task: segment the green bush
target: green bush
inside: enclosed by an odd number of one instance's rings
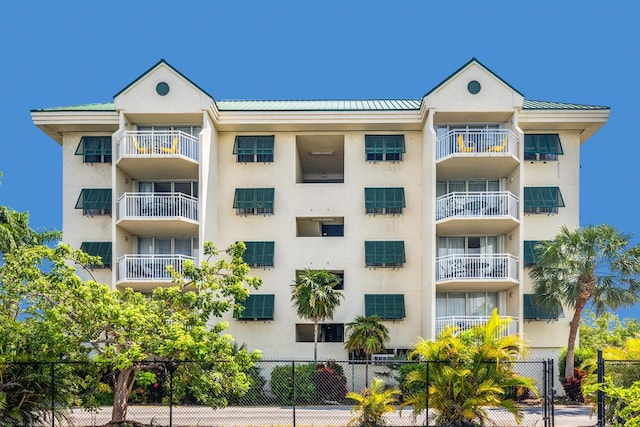
[[[295,364],[295,403],[311,403],[317,401],[317,391],[314,382],[314,377],[316,373],[315,366],[311,363],[307,364]],[[292,367],[289,365],[276,366],[271,373],[271,389],[281,404],[291,404],[294,400],[293,378]]]
[[[424,385],[416,382],[408,382],[407,377],[411,372],[416,371],[420,372],[423,376],[426,371],[426,363],[404,363],[398,368],[399,374],[398,381],[400,385],[400,390],[403,396],[406,395],[410,395],[418,392],[421,387],[424,387]]]
[[[317,371],[314,377],[314,383],[316,387],[318,397],[320,400],[335,401],[341,402],[347,393],[347,383],[342,366],[333,361],[329,361],[325,364],[321,363],[317,365]]]

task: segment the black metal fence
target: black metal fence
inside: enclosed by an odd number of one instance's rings
[[[361,393],[376,378],[383,380],[386,386],[398,389],[401,394],[395,411],[383,416],[387,425],[418,426],[433,425],[434,409],[426,398],[426,409],[415,414],[411,407],[402,408],[399,403],[417,387],[427,387],[430,380],[414,383],[412,391],[405,381],[410,372],[422,369],[427,375],[435,369],[429,364],[443,364],[447,361],[411,362],[404,360],[388,360],[371,362],[325,361],[315,364],[309,361],[285,361],[263,360],[247,371],[248,389],[217,394],[219,400],[212,402],[224,404],[224,408],[215,409],[202,403],[208,399],[201,394],[200,383],[193,379],[194,370],[208,378],[207,386],[214,390],[217,382],[224,382],[212,367],[181,361],[148,362],[140,366],[131,389],[126,420],[156,426],[186,427],[197,426],[345,426],[358,414],[352,410],[355,401],[347,397],[348,392]],[[3,412],[14,410],[32,413],[31,417],[16,425],[75,427],[104,426],[112,419],[113,387],[116,372],[87,363],[56,362],[52,363],[0,363],[0,399],[4,392],[6,400],[3,410],[0,400],[0,424]],[[506,391],[522,412],[523,418],[520,425],[553,427],[553,360],[515,362],[513,367],[518,374],[532,379],[536,387],[532,390],[515,389]],[[512,414],[502,408],[488,407],[486,411],[494,426],[515,426],[516,422]]]
[[[629,403],[637,405],[637,399],[634,399],[630,396],[626,399],[621,399],[612,389],[616,388],[626,390],[636,386],[633,384],[640,381],[640,360],[616,360],[604,359],[602,351],[598,351],[597,364],[597,380],[599,387],[596,398],[597,404],[597,426],[602,427],[614,425],[637,425],[640,420],[640,407],[634,407]],[[629,402],[629,399],[633,399],[633,402]]]

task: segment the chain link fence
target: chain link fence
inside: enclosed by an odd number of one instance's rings
[[[316,364],[310,361],[262,360],[247,371],[248,389],[242,391],[220,392],[214,401],[200,393],[199,384],[192,375],[196,371],[211,380],[210,386],[222,380],[213,367],[187,362],[149,362],[141,365],[132,384],[126,419],[131,422],[154,426],[189,427],[240,426],[346,426],[357,414],[353,409],[355,401],[347,397],[348,392],[362,393],[376,378],[383,380],[386,386],[400,390],[396,411],[384,415],[386,425],[407,426],[433,425],[434,408],[426,401],[427,410],[414,415],[412,408],[401,408],[402,396],[415,391],[416,387],[427,387],[426,383],[414,383],[411,391],[404,381],[411,371],[436,372],[429,364],[440,364],[448,362],[410,362],[405,360],[363,361],[323,361]],[[20,409],[35,414],[22,425],[73,427],[105,426],[112,418],[114,372],[89,363],[58,362],[54,363],[0,363],[0,397],[4,394],[7,398],[3,411]],[[535,390],[512,389],[505,392],[523,412],[522,426],[553,426],[553,392],[550,387],[553,377],[553,361],[517,361],[513,368],[521,375],[534,379]],[[515,426],[516,422],[512,414],[501,408],[486,408],[492,423],[498,426]],[[217,409],[204,405],[204,401],[222,406]],[[0,404],[0,421],[3,410]]]
[[[597,381],[600,387],[595,398],[597,405],[597,427],[602,427],[614,425],[637,425],[640,420],[640,408],[637,396],[640,392],[638,388],[640,380],[640,360],[613,360],[603,358],[602,351],[598,351],[596,371]],[[636,390],[635,394],[631,394],[631,389]],[[588,397],[593,399],[593,395]]]

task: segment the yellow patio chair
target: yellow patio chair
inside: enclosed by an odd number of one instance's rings
[[[142,154],[147,154],[151,152],[151,150],[148,146],[140,145],[140,144],[136,137],[133,137],[134,145],[134,146],[139,153]]]
[[[474,151],[474,147],[467,146],[464,141],[462,134],[459,134],[458,137],[457,141],[458,147],[458,152],[467,153],[472,152]]]
[[[502,152],[506,150],[508,141],[508,136],[505,136],[503,141],[502,145],[496,145],[489,148],[488,149],[487,151],[490,152]]]
[[[179,140],[178,136],[175,136],[173,140],[173,144],[171,148],[163,147],[161,149],[163,153],[167,154],[171,154],[178,153],[178,148]]]

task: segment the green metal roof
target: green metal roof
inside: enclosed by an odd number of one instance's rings
[[[583,104],[567,103],[548,101],[525,100],[523,104],[523,109],[528,110],[608,110],[611,108],[607,106],[591,105]]]
[[[420,110],[422,99],[402,99],[398,100],[386,99],[378,100],[373,99],[369,100],[222,100],[216,101],[219,111],[245,111],[249,112],[270,111],[405,111]],[[608,106],[555,102],[551,101],[544,101],[524,100],[523,110],[610,110]],[[115,112],[115,103],[96,103],[71,106],[62,106],[30,110],[34,112],[97,111]]]

